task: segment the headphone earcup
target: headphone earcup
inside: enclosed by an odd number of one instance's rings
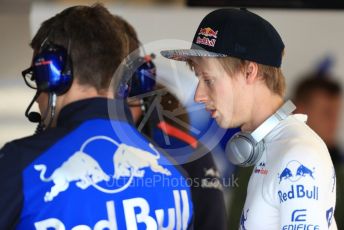
[[[268,118],[258,127],[251,133],[241,132],[236,133],[232,137],[228,142],[225,149],[226,154],[228,158],[233,164],[245,167],[254,165],[259,161],[266,147],[264,139],[278,124],[289,116],[296,108],[294,104],[290,101],[287,101],[273,114]]]
[[[120,99],[126,99],[129,95],[129,93],[131,89],[131,84],[132,80],[131,75],[132,75],[132,71],[131,67],[127,64],[119,66],[121,69],[119,71],[120,80],[114,90],[115,94],[115,98]]]
[[[156,67],[150,58],[141,57],[137,57],[132,60],[127,60],[127,64],[122,66],[122,74],[121,81],[119,84],[117,89],[115,89],[117,99],[118,98],[124,99],[128,97],[132,97],[147,93],[153,91],[155,87],[156,83]]]
[[[59,95],[63,94],[68,91],[72,84],[73,80],[73,67],[71,58],[70,58],[67,53],[67,58],[65,66],[62,72],[61,73],[61,79],[60,83],[61,87],[58,90],[57,94]]]
[[[150,60],[145,60],[145,59],[141,57],[140,60],[140,64],[137,64],[137,67],[133,73],[129,95],[131,97],[150,92],[154,90],[156,83],[156,68],[154,63]]]
[[[71,61],[66,50],[61,46],[56,45],[49,43],[42,47],[38,54],[34,57],[33,62],[33,75],[35,79],[37,85],[37,89],[44,92],[55,93],[58,95],[65,93],[70,87],[72,83],[73,79],[72,73],[73,74]]]
[[[249,133],[239,132],[232,136],[232,137],[228,142],[226,145],[225,152],[228,158],[232,164],[240,166],[245,167],[251,166],[258,162],[265,148],[265,146],[264,141],[259,142],[257,143],[252,137]]]
[[[265,147],[266,149],[264,138],[262,141],[258,142],[255,146],[254,152],[252,157],[250,161],[248,162],[247,163],[248,166],[250,166],[254,165],[260,160],[262,155],[265,150]]]

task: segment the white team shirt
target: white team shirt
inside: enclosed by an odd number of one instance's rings
[[[336,181],[334,168],[328,151],[326,146],[319,136],[305,124],[307,117],[306,115],[297,114],[290,116],[278,124],[264,139],[266,146],[265,150],[260,160],[255,166],[249,181],[246,199],[240,222],[240,229],[245,230],[266,230],[270,229],[275,230],[279,229],[286,230],[310,230],[337,229],[335,221],[333,216],[335,207],[336,193]]]

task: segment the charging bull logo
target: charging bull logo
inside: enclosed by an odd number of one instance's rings
[[[161,156],[150,143],[149,147],[156,153],[154,154],[147,151],[121,143],[121,144],[110,138],[105,136],[97,136],[91,138],[84,142],[80,150],[71,156],[47,178],[45,176],[47,170],[47,166],[43,164],[34,165],[34,169],[40,172],[40,180],[44,182],[53,182],[54,184],[50,190],[45,194],[44,199],[45,203],[51,201],[62,192],[67,190],[71,182],[76,182],[76,186],[83,190],[87,189],[91,185],[98,190],[105,193],[117,193],[127,189],[134,177],[143,177],[145,172],[143,168],[150,168],[153,172],[163,174],[168,176],[171,175],[169,170],[159,165],[158,160]],[[130,177],[126,184],[119,188],[112,189],[103,188],[96,183],[104,181],[108,182],[110,180],[110,176],[103,171],[98,162],[89,155],[84,152],[85,147],[92,142],[100,139],[109,141],[116,145],[117,149],[113,155],[114,171],[113,178],[118,179],[121,177]]]
[[[314,167],[313,170],[312,170],[299,162],[295,160],[294,161],[290,161],[287,165],[278,176],[279,182],[280,183],[284,180],[290,180],[291,182],[295,182],[304,177],[309,177],[313,179],[314,179],[314,175],[313,177],[314,171]]]
[[[40,171],[40,179],[45,182],[53,181],[54,185],[49,192],[46,193],[44,199],[46,201],[52,201],[59,193],[68,189],[70,182],[76,181],[76,186],[82,189],[87,189],[90,185],[95,184],[101,181],[109,181],[110,177],[103,171],[97,161],[96,161],[90,156],[82,152],[76,152],[66,161],[58,168],[57,168],[48,179],[44,175],[47,169],[46,165],[35,165],[34,168],[38,171]]]
[[[279,182],[280,184],[283,179],[287,179],[293,176],[291,170],[289,168],[285,168],[279,176]]]
[[[128,177],[130,176],[143,177],[145,172],[142,168],[149,167],[154,172],[160,173],[168,176],[172,174],[166,169],[161,166],[157,161],[160,157],[159,153],[155,151],[155,150],[151,143],[150,146],[156,153],[156,155],[152,154],[149,152],[124,144],[120,144],[114,155],[114,165],[115,171],[114,178],[117,179],[124,176]]]
[[[315,170],[312,170],[308,167],[295,160],[288,162],[287,165],[278,176],[279,183],[287,180],[293,183],[288,185],[288,184],[281,186],[281,189],[277,191],[280,203],[288,202],[289,200],[300,199],[319,200],[319,187],[312,183],[315,179],[313,174]],[[301,178],[305,178],[306,181],[303,180],[299,181]]]
[[[198,35],[202,35],[206,37],[212,37],[217,38],[218,31],[214,31],[212,28],[208,27],[204,28],[200,28],[200,30],[198,34]]]
[[[200,44],[213,47],[215,46],[216,41],[218,33],[218,29],[217,31],[215,31],[211,28],[209,27],[205,27],[207,28],[200,28],[200,30],[198,33],[197,39],[196,40],[196,44]],[[203,36],[200,36],[201,35]]]

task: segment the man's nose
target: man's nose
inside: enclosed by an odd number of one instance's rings
[[[194,97],[194,101],[197,103],[205,103],[208,99],[208,97],[206,91],[200,82],[199,82],[196,89]]]

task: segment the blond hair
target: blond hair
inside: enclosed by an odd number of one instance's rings
[[[269,89],[274,93],[284,98],[285,93],[286,85],[284,76],[280,67],[276,67],[260,64],[257,63],[258,67],[258,76],[262,78]],[[223,57],[219,58],[216,58],[230,76],[233,76],[239,72],[244,72],[250,61],[244,60],[238,58],[232,57]],[[193,71],[195,63],[190,59],[187,62],[187,64]]]

